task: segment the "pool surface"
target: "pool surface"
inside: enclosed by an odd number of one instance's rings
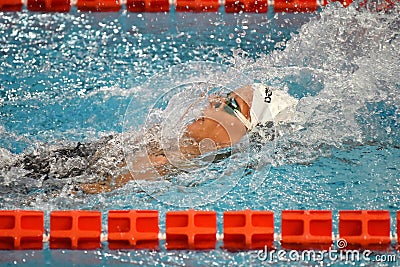
[[[21,12],[0,14],[0,209],[30,209],[43,210],[48,219],[50,211],[64,209],[102,210],[105,228],[107,211],[117,209],[154,209],[160,211],[160,231],[165,233],[165,212],[192,208],[217,211],[219,233],[222,229],[222,212],[228,210],[270,210],[275,212],[275,233],[280,231],[280,211],[291,209],[324,209],[333,211],[334,230],[337,234],[337,211],[350,209],[389,210],[393,219],[400,206],[400,48],[399,41],[400,17],[398,4],[390,13],[374,13],[334,4],[315,14],[270,13],[265,14],[187,13],[138,14],[122,11],[118,13],[81,13],[74,10],[66,14]],[[104,144],[109,136],[133,135],[158,110],[166,110],[163,101],[171,99],[167,93],[185,92],[185,86],[201,84],[208,77],[228,87],[256,81],[281,88],[299,100],[298,111],[305,115],[299,129],[280,137],[257,152],[245,150],[236,156],[187,174],[181,173],[167,181],[132,182],[112,192],[91,195],[70,193],[77,181],[96,179],[82,156],[53,160],[55,151],[75,148],[79,144]],[[0,251],[0,265],[26,264],[30,266],[51,265],[84,265],[139,264],[146,266],[208,266],[309,265],[313,262],[299,262],[259,261],[255,251],[229,252],[219,247],[211,251],[167,251],[161,242],[160,250],[110,250],[106,247],[96,251],[49,250],[47,242],[41,251]],[[20,167],[14,163],[27,155],[39,155],[49,170],[41,176]],[[110,161],[123,157],[130,148],[129,144],[116,142],[104,159]],[[324,261],[318,265],[358,265],[371,263]],[[392,249],[388,253],[395,254],[398,261],[381,265],[398,265],[400,255]],[[242,161],[255,162],[256,168],[250,168]],[[49,221],[45,221],[45,228],[49,229]],[[396,225],[392,219],[392,232]]]

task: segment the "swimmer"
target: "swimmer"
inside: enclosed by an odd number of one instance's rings
[[[258,83],[240,88],[230,93],[225,97],[213,95],[208,98],[208,106],[202,111],[202,115],[187,126],[179,140],[179,149],[178,154],[190,160],[209,152],[216,151],[226,148],[238,143],[247,133],[257,133],[261,135],[265,135],[263,129],[270,128],[274,125],[282,123],[289,123],[296,120],[295,110],[298,101],[285,92],[278,90],[274,90],[262,84]],[[109,176],[107,180],[99,183],[85,183],[80,185],[80,188],[83,192],[92,194],[111,191],[124,185],[131,180],[154,179],[161,175],[165,175],[174,170],[174,167],[166,153],[156,145],[148,148],[146,155],[138,155],[132,160],[130,169],[136,172],[128,171],[119,175],[115,178]],[[275,138],[273,134],[267,137],[271,140]],[[120,166],[126,168],[126,162]],[[144,169],[148,170],[143,172]]]

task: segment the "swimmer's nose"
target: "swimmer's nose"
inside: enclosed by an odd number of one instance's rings
[[[217,109],[223,104],[220,102],[214,105],[216,106],[213,106]]]

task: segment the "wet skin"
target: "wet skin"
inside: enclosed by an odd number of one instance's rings
[[[179,154],[189,160],[194,158],[202,154],[228,147],[239,142],[242,137],[246,134],[247,130],[243,123],[234,115],[226,112],[226,98],[215,96],[210,96],[208,106],[204,110],[202,116],[187,126],[179,140]],[[165,155],[157,155],[148,154],[136,156],[133,161],[130,169],[139,170],[146,170],[145,172],[139,171],[133,174],[129,172],[122,174],[115,178],[109,176],[106,182],[87,184],[81,184],[81,188],[83,192],[92,194],[111,191],[124,185],[131,180],[135,179],[139,180],[148,179],[146,180],[154,179],[160,176],[168,173],[168,165],[172,165]],[[242,114],[250,121],[250,109],[252,97],[252,90],[250,86],[247,86],[230,93],[229,97],[235,99],[239,107]]]

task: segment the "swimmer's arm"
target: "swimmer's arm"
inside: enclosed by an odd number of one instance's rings
[[[159,155],[137,157],[132,165],[132,169],[136,170],[133,176],[130,171],[121,174],[116,177],[109,176],[106,181],[95,183],[88,183],[80,184],[81,191],[87,194],[96,194],[106,192],[110,192],[117,189],[122,187],[130,181],[133,180],[153,180],[160,176],[165,174],[163,168],[168,162],[165,156]]]
[[[132,176],[129,171],[128,173],[125,173],[118,176],[114,179],[110,176],[106,181],[97,183],[88,183],[80,184],[80,188],[83,193],[90,194],[96,194],[106,192],[110,192],[116,189],[120,188],[134,178]]]

